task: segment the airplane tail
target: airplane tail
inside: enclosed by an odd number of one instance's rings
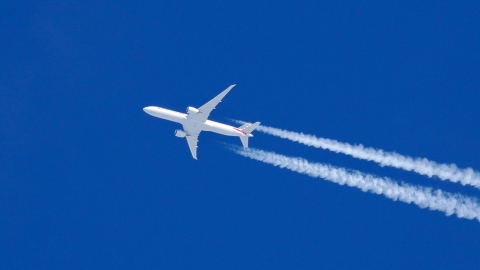
[[[253,137],[254,136],[250,133],[261,124],[259,123],[261,122],[256,122],[253,124],[247,123],[238,128],[247,134],[245,135],[247,136],[241,136],[240,139],[244,148],[248,148],[248,141],[249,137]]]

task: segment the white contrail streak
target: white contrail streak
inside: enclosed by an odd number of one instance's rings
[[[348,155],[356,158],[375,162],[382,166],[389,166],[415,172],[430,177],[435,176],[442,180],[447,180],[453,182],[458,182],[464,185],[470,185],[480,189],[480,173],[471,168],[461,169],[454,164],[439,164],[424,158],[414,158],[393,152],[386,152],[382,150],[366,147],[362,145],[353,145],[346,143],[339,142],[335,140],[321,138],[311,135],[284,130],[266,126],[258,126],[257,130],[271,135],[297,142],[310,146]],[[236,120],[238,122],[243,123],[245,122]]]
[[[400,184],[387,178],[381,178],[371,175],[362,173],[358,171],[349,170],[319,163],[313,163],[301,158],[289,157],[274,153],[250,148],[248,149],[234,147],[230,149],[240,155],[256,160],[313,177],[321,178],[342,185],[346,185],[358,188],[365,192],[369,192],[382,195],[392,200],[415,204],[421,208],[426,208],[443,212],[448,216],[455,214],[458,218],[475,219],[480,220],[480,206],[475,199],[459,195],[423,187],[415,186],[403,183]]]

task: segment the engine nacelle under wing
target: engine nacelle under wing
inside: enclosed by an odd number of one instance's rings
[[[186,112],[189,114],[195,114],[199,112],[200,111],[196,108],[189,106],[188,108],[187,106]]]
[[[175,133],[174,133],[176,137],[183,138],[184,138],[188,135],[182,130],[175,130]]]

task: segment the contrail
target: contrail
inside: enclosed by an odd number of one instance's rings
[[[480,220],[480,206],[476,199],[471,198],[459,195],[423,187],[415,186],[404,183],[399,184],[388,178],[381,178],[377,177],[357,171],[334,167],[333,166],[319,163],[313,163],[301,158],[290,157],[270,152],[249,148],[230,147],[230,149],[236,153],[249,158],[310,176],[321,178],[342,185],[346,185],[358,188],[365,192],[369,192],[382,195],[394,201],[398,200],[407,203],[412,203],[422,208],[426,208],[443,212],[448,216],[455,214],[458,218],[475,219]]]
[[[284,130],[266,126],[259,126],[257,130],[271,135],[297,142],[310,146],[348,155],[356,158],[375,162],[382,166],[388,166],[416,172],[416,173],[430,177],[435,176],[442,180],[448,180],[452,182],[459,182],[463,185],[470,185],[480,189],[480,173],[471,168],[461,169],[454,164],[439,164],[424,158],[414,158],[393,152],[387,152],[382,150],[366,147],[362,145],[353,145],[346,143],[339,142],[335,140],[321,138],[311,135]],[[246,122],[235,120],[236,122],[244,123]]]

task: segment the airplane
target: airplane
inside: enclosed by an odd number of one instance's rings
[[[250,123],[237,127],[232,126],[213,121],[207,119],[212,111],[236,84],[233,84],[199,108],[188,106],[186,110],[187,114],[155,106],[148,106],[143,109],[146,113],[155,117],[179,123],[183,125],[183,130],[175,130],[174,136],[186,139],[193,158],[197,160],[197,149],[198,137],[201,131],[209,131],[228,136],[236,136],[240,138],[243,147],[248,148],[248,138],[254,136],[250,133],[259,126],[260,122]]]

